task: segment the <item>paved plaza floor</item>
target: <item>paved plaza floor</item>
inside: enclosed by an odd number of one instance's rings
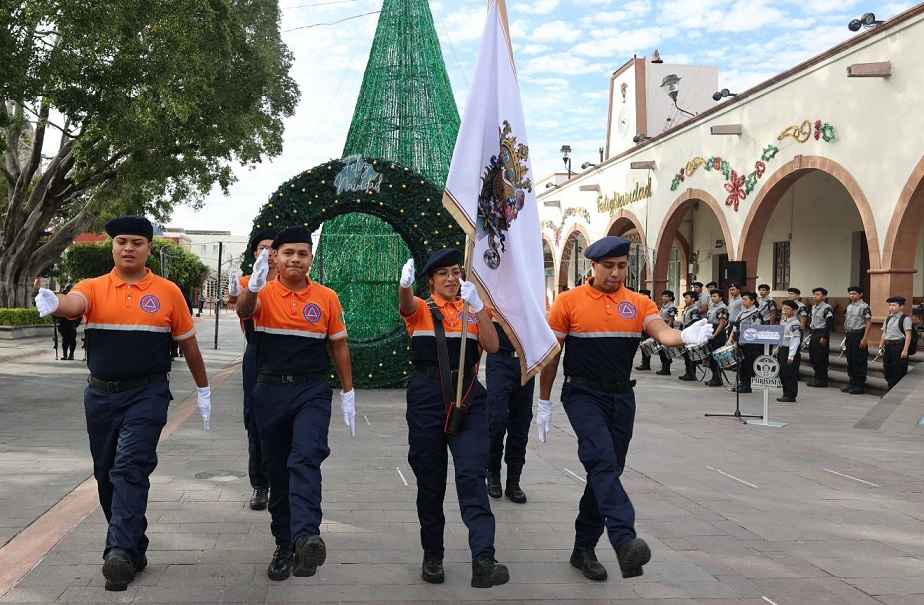
[[[212,431],[204,433],[195,405],[195,387],[181,359],[170,378],[175,400],[163,435],[148,508],[149,566],[121,593],[105,592],[100,567],[106,528],[97,500],[81,402],[87,369],[80,361],[55,361],[50,339],[0,341],[0,603],[563,603],[745,605],[924,604],[924,425],[924,367],[919,366],[885,398],[846,395],[835,389],[801,388],[797,404],[776,403],[771,391],[770,420],[787,423],[782,428],[743,423],[733,417],[705,417],[706,413],[731,414],[735,409],[735,393],[679,381],[676,377],[636,371],[637,421],[623,482],[637,509],[637,530],[653,550],[642,578],[621,579],[613,550],[603,538],[596,552],[611,574],[607,582],[591,582],[569,565],[577,506],[585,481],[572,432],[555,390],[552,431],[545,445],[532,432],[522,481],[528,503],[491,500],[497,523],[497,558],[510,568],[511,583],[490,589],[470,588],[470,556],[451,481],[446,500],[446,583],[432,586],[420,580],[421,551],[415,506],[416,482],[408,464],[404,390],[358,391],[356,437],[350,438],[335,401],[330,433],[331,454],[323,466],[323,526],[329,557],[316,576],[273,583],[265,575],[273,547],[267,511],[250,511],[246,438],[241,419],[240,335],[233,315],[196,319],[212,385]],[[739,399],[744,415],[762,415],[762,390]]]

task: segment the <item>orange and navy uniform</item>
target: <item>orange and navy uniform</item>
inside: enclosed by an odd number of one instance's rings
[[[179,287],[172,282],[155,275],[147,268],[145,278],[130,284],[122,280],[113,269],[109,274],[80,281],[71,291],[85,299],[85,333],[88,363],[91,375],[99,380],[116,381],[135,379],[171,371],[171,340],[184,341],[195,337],[196,332],[191,314]]]
[[[253,321],[252,317],[247,319],[241,319],[241,328],[244,334],[247,345],[253,345],[256,341]],[[252,275],[246,275],[239,278],[239,286],[242,291],[247,288]]]
[[[253,318],[257,346],[257,366],[259,373],[270,375],[285,375],[306,374],[322,376],[327,374],[329,366],[327,342],[346,339],[347,333],[343,318],[343,310],[336,293],[331,288],[309,281],[306,288],[294,292],[282,284],[277,277],[258,292],[260,304]]]
[[[413,313],[407,316],[402,315],[409,335],[412,340],[412,360],[416,367],[437,367],[439,363],[437,352],[437,346],[432,314],[426,300],[415,296],[416,307]],[[461,341],[462,309],[464,302],[460,297],[449,301],[436,295],[431,295],[443,316],[442,324],[447,338],[450,368],[455,369],[459,368],[459,354]],[[479,327],[475,314],[469,308],[467,331],[466,358],[465,368],[473,368],[478,362],[482,353],[478,341]]]
[[[650,298],[622,287],[612,293],[605,293],[593,287],[592,277],[584,285],[561,293],[553,304],[548,317],[549,324],[558,339],[565,342],[564,372],[565,376],[577,376],[600,381],[629,381],[633,359],[644,330],[651,321],[660,317],[657,307]]]

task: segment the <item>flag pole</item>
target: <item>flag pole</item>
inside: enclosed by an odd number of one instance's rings
[[[458,379],[456,387],[456,396],[453,405],[453,409],[449,411],[449,416],[447,419],[446,432],[452,434],[457,433],[462,420],[463,406],[463,392],[465,373],[465,354],[467,342],[468,315],[469,307],[468,302],[463,299],[461,335],[460,353]],[[467,268],[470,263],[470,259],[473,254],[474,242],[470,237],[466,237],[466,241],[463,261]]]

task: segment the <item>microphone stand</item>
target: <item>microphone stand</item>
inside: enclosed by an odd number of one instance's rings
[[[736,404],[734,413],[730,414],[710,413],[705,413],[704,417],[730,417],[735,418],[743,424],[747,424],[746,418],[764,418],[760,415],[742,415],[740,409],[740,374],[741,368],[745,362],[744,350],[742,348],[742,359],[737,363],[735,373],[735,400]]]

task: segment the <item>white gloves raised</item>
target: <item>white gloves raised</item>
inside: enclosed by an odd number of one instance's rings
[[[38,293],[35,298],[36,307],[39,312],[41,318],[54,312],[59,307],[59,300],[55,293],[48,289],[44,288],[40,288]]]
[[[268,264],[268,250],[263,249],[257,258],[253,266],[253,270],[248,285],[248,289],[254,293],[258,292],[265,286],[269,269]]]
[[[551,412],[552,404],[551,400],[545,400],[539,399],[538,404],[538,412],[536,422],[538,429],[540,442],[545,443],[551,427]]]
[[[351,436],[355,436],[355,390],[352,389],[346,392],[340,391],[341,410],[344,422],[349,428]]]
[[[210,386],[206,386],[204,387],[197,387],[197,394],[198,398],[197,402],[197,406],[200,412],[203,422],[204,431],[209,431],[209,425],[211,409],[210,398]]]
[[[240,291],[239,276],[237,270],[232,267],[229,272],[228,292],[229,296],[233,297],[237,297],[240,295]]]
[[[478,294],[476,286],[472,282],[461,280],[460,296],[471,306],[473,312],[477,314],[479,312],[485,307]]]
[[[414,259],[410,258],[405,264],[402,269],[399,285],[404,288],[409,288],[413,285],[415,276],[415,266]]]
[[[700,345],[710,340],[713,335],[713,327],[706,318],[703,318],[681,331],[682,342],[686,345]]]

